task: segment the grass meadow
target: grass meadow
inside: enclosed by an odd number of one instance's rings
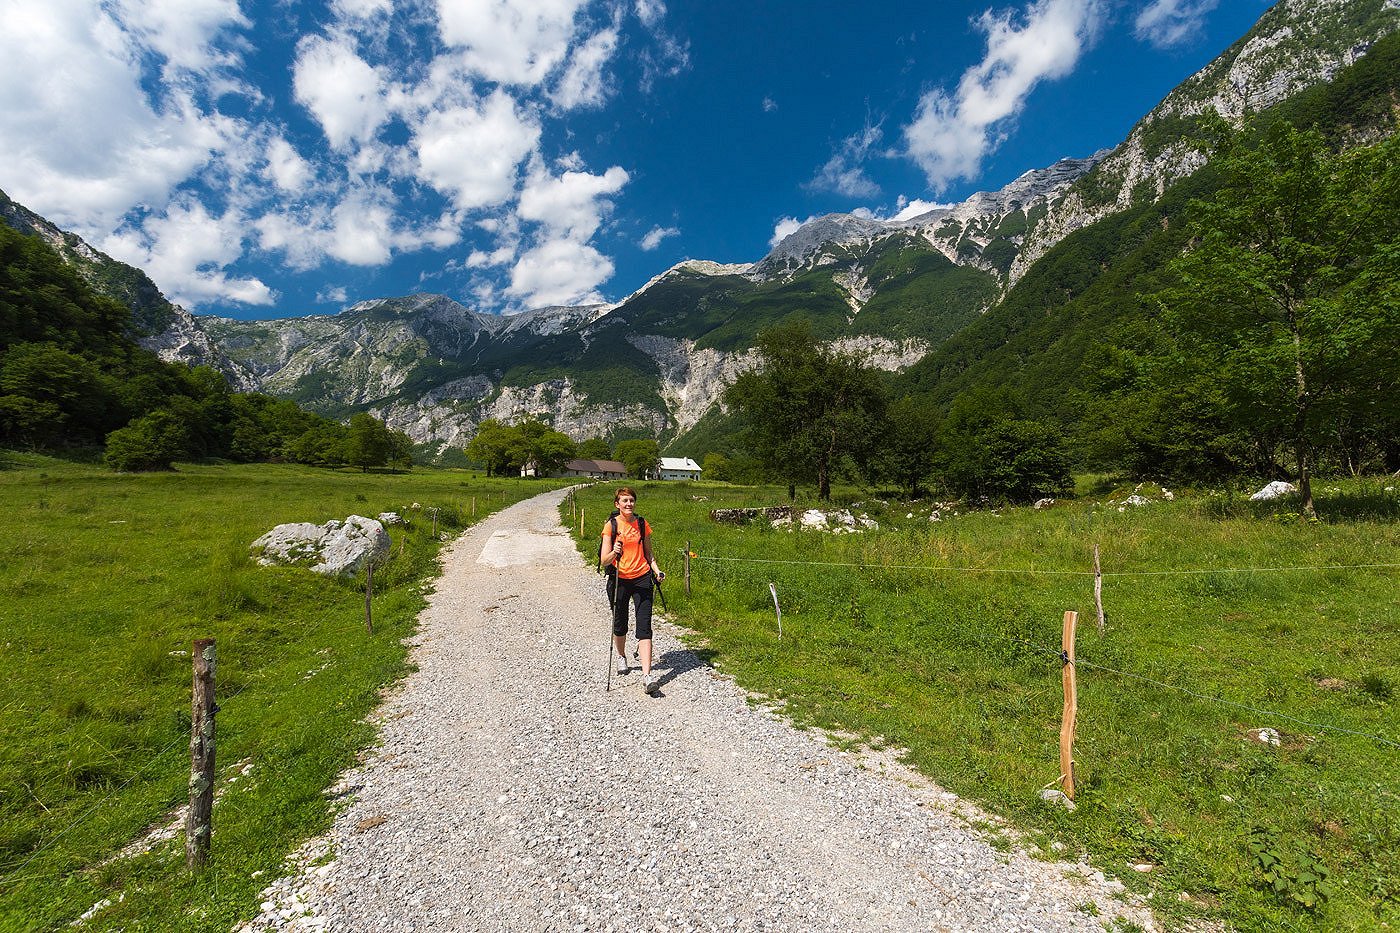
[[[1207,914],[1242,930],[1375,930],[1400,919],[1400,497],[1382,481],[1318,482],[1321,523],[1309,525],[1285,505],[1251,503],[1241,494],[1189,493],[1137,507],[1119,505],[1134,490],[1101,480],[1049,509],[941,510],[941,521],[929,521],[932,503],[882,502],[867,496],[855,509],[879,521],[880,531],[847,535],[718,525],[707,518],[712,507],[786,504],[785,491],[687,483],[642,483],[637,511],[654,524],[670,610],[705,656],[751,691],[778,701],[794,721],[906,750],[909,762],[925,775],[1009,821],[1024,844],[1059,859],[1083,856],[1147,897],[1168,922]],[[1071,813],[1040,801],[1039,791],[1056,783],[1062,695],[1061,624],[1064,610],[1078,610],[1077,809]],[[591,563],[613,488],[597,485],[577,496],[588,523],[580,534],[569,499],[562,512]],[[1107,627],[1101,636],[1095,625],[1091,549],[1101,545]],[[684,593],[681,552],[688,542],[694,553],[692,596]],[[1276,729],[1278,748],[1249,741],[1249,729]],[[769,582],[782,604],[783,638],[778,637]],[[1289,569],[1363,564],[1391,564],[1357,569]]]
[[[83,925],[86,930],[226,930],[257,911],[258,895],[299,842],[328,828],[332,803],[324,791],[374,737],[366,718],[386,686],[407,672],[404,644],[438,567],[429,508],[439,508],[439,531],[457,532],[478,517],[551,487],[550,481],[500,480],[460,471],[369,474],[285,465],[181,465],[172,473],[129,475],[33,455],[0,452],[0,508],[9,530],[0,546],[0,930],[62,928],[104,899],[112,902]],[[364,580],[328,580],[303,569],[258,567],[249,557],[249,543],[277,523],[375,514],[398,510],[411,524],[390,528],[393,556],[375,572],[374,634],[364,624]],[[192,639],[217,638],[217,750],[219,775],[211,864],[196,876],[184,869],[183,835],[131,857],[117,855],[150,827],[165,822],[187,796]]]

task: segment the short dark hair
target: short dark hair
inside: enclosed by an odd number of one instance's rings
[[[619,488],[616,492],[614,498],[614,502],[616,505],[623,495],[630,495],[635,500],[637,499],[637,495],[634,489],[628,486],[624,486]]]

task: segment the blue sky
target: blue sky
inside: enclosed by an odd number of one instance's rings
[[[1024,0],[1009,3],[925,2],[545,0],[0,0],[0,185],[10,196],[121,260],[143,268],[170,297],[197,312],[252,319],[333,312],[354,301],[431,290],[487,313],[622,298],[682,258],[753,262],[798,221],[835,210],[885,217],[1000,187],[1026,170],[1114,145],[1164,94],[1242,35],[1269,5],[1263,0]]]

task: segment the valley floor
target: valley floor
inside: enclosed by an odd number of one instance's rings
[[[640,672],[614,676],[606,693],[607,607],[599,576],[580,557],[558,517],[562,492],[550,492],[510,507],[467,531],[443,553],[444,568],[412,644],[415,671],[380,709],[381,740],[364,765],[341,782],[347,798],[331,833],[302,849],[299,870],[265,890],[263,912],[245,930],[1028,930],[1071,930],[1154,925],[1150,912],[1086,866],[1037,861],[969,827],[978,815],[964,803],[877,755],[838,751],[815,732],[798,730],[748,697],[679,641],[677,629],[662,620],[656,635],[660,691],[650,698],[640,690]]]

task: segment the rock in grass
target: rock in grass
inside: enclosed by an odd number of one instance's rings
[[[1296,486],[1285,481],[1273,481],[1252,495],[1249,501],[1271,501],[1297,491]]]
[[[353,575],[363,571],[371,560],[377,561],[388,555],[391,540],[379,521],[352,514],[343,521],[332,520],[323,525],[308,523],[290,523],[279,525],[253,542],[251,549],[261,552],[257,561],[264,566],[280,564],[310,565],[309,570],[326,575]]]
[[[1039,796],[1045,802],[1055,806],[1059,806],[1069,811],[1074,811],[1077,805],[1065,794],[1061,791],[1056,789],[1047,788],[1040,791]]]
[[[1247,735],[1250,740],[1254,743],[1270,747],[1278,747],[1281,743],[1281,737],[1278,731],[1269,727],[1265,727],[1248,730]]]

